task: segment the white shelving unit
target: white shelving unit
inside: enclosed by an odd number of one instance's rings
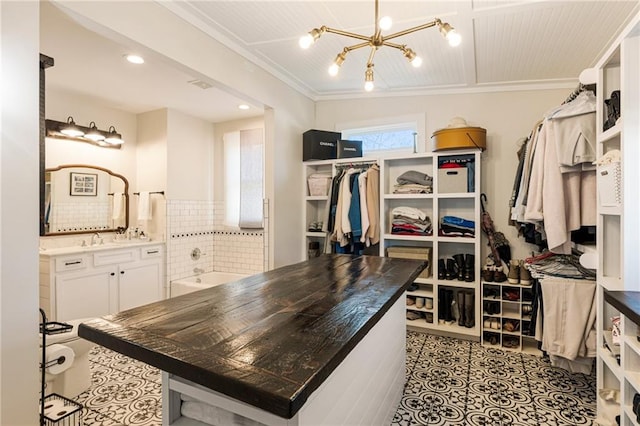
[[[323,160],[317,161],[302,162],[304,171],[303,176],[305,180],[303,198],[304,202],[303,215],[303,234],[305,237],[303,241],[302,253],[304,253],[303,259],[308,259],[308,254],[309,243],[314,242],[318,242],[321,251],[324,247],[326,234],[320,231],[309,231],[309,225],[314,222],[323,221],[326,207],[329,200],[327,195],[310,195],[308,183],[308,179],[312,174],[321,173],[333,176],[333,164],[338,160]]]
[[[638,425],[637,416],[632,410],[633,395],[640,392],[640,345],[636,337],[639,331],[637,324],[622,315],[619,308],[605,300],[605,291],[640,291],[640,263],[637,258],[640,251],[640,228],[637,216],[640,208],[640,197],[637,190],[640,177],[640,91],[640,17],[638,14],[623,31],[596,66],[598,72],[597,91],[598,107],[596,116],[597,124],[597,152],[598,158],[613,150],[621,150],[622,199],[619,206],[602,206],[600,198],[598,203],[597,248],[598,253],[597,288],[597,384],[598,390],[614,389],[620,392],[621,407],[619,411],[621,425]],[[621,90],[621,118],[615,126],[605,131],[602,126],[606,118],[604,99],[609,98],[613,90]],[[605,334],[611,327],[611,317],[621,314],[623,335],[621,341],[619,362],[607,347]],[[603,415],[605,401],[598,397],[598,413]],[[599,190],[603,189],[601,173],[597,173]]]
[[[407,296],[414,298],[420,297],[431,300],[430,308],[417,308],[416,305],[407,306],[407,310],[422,312],[423,318],[406,321],[410,328],[438,333],[446,333],[479,340],[481,327],[480,278],[480,173],[481,163],[479,150],[457,150],[433,153],[420,153],[397,157],[381,159],[381,203],[380,220],[382,228],[380,247],[380,256],[387,256],[387,248],[396,246],[427,247],[431,249],[431,276],[427,278],[419,278],[414,282],[419,286],[416,291],[407,292]],[[439,312],[438,295],[443,290],[452,290],[456,301],[458,292],[465,291],[474,294],[474,326],[469,328],[456,323],[450,324],[438,320],[443,312]],[[438,162],[444,160],[469,156],[474,160],[474,173],[473,178],[475,191],[469,192],[465,188],[457,192],[446,191],[444,179],[440,180],[438,174]],[[428,236],[398,235],[391,233],[392,209],[402,206],[412,207],[424,211],[432,221],[433,233]],[[469,254],[474,256],[474,276],[472,282],[438,279],[438,259],[450,258],[457,254]],[[414,170],[433,176],[433,194],[394,194],[393,190],[398,176],[410,170]],[[475,237],[458,237],[442,236],[438,234],[440,219],[446,215],[461,217],[475,222]]]
[[[493,282],[482,282],[482,344],[491,347],[499,347],[503,349],[523,352],[540,355],[535,338],[527,333],[532,319],[533,301],[533,291],[532,286],[517,284],[511,284],[506,281],[501,283]],[[506,323],[510,324],[515,328],[510,330]]]
[[[308,254],[309,243],[314,242],[318,242],[321,252],[323,251],[326,243],[327,233],[320,231],[309,231],[309,225],[314,222],[323,222],[325,219],[325,214],[327,205],[330,201],[328,195],[310,195],[308,183],[308,177],[317,173],[326,174],[333,177],[335,174],[335,165],[346,164],[352,163],[356,165],[359,163],[372,163],[378,160],[374,158],[368,158],[361,157],[357,158],[349,158],[326,160],[311,161],[303,162],[303,176],[305,180],[303,199],[304,204],[303,209],[303,234],[304,236],[302,250],[303,255],[301,259],[308,259]]]

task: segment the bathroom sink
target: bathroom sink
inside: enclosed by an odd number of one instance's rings
[[[40,248],[39,253],[42,255],[48,255],[50,256],[67,254],[84,253],[104,250],[121,248],[125,246],[131,246],[148,244],[152,241],[148,240],[150,239],[144,240],[134,239],[136,240],[116,240],[105,242],[101,244],[89,245],[82,246],[81,244],[71,246],[51,248]]]

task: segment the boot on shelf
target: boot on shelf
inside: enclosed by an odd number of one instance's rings
[[[508,280],[510,284],[519,284],[520,282],[520,264],[519,260],[512,259],[510,262],[510,267],[508,275]]]
[[[458,291],[456,295],[457,301],[458,306],[460,314],[458,320],[458,325],[460,326],[464,326],[465,324],[465,295],[463,291]]]
[[[454,321],[452,310],[452,303],[454,299],[454,295],[453,290],[449,289],[445,289],[445,323],[450,324],[452,324]]]
[[[466,254],[464,262],[464,270],[463,277],[465,282],[473,282],[475,279],[475,256],[472,254]]]
[[[438,289],[438,297],[437,301],[438,309],[438,320],[443,323],[445,318],[445,289],[440,287]]]
[[[446,260],[446,266],[445,279],[448,280],[452,280],[457,277],[456,263],[454,259],[448,258]]]
[[[440,280],[444,280],[446,275],[446,271],[447,269],[445,265],[445,259],[439,259],[438,262],[438,279]]]
[[[468,328],[473,328],[475,325],[475,307],[474,309],[475,301],[475,296],[472,290],[471,292],[464,292],[464,312],[465,320],[464,325]]]
[[[528,286],[532,284],[532,278],[530,272],[525,266],[524,260],[520,260],[520,284]]]
[[[465,271],[465,255],[463,254],[457,254],[453,256],[453,260],[454,260],[457,267],[457,279],[460,281],[464,281]]]

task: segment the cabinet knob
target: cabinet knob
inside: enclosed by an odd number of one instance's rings
[[[124,274],[126,272],[124,271],[120,271],[120,274]]]
[[[109,274],[112,276],[115,276],[115,272],[113,272]]]

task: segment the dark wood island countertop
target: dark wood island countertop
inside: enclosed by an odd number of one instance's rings
[[[640,292],[634,291],[612,291],[604,290],[604,300],[620,311],[623,315],[632,320],[636,325],[640,326]]]
[[[135,308],[80,324],[79,333],[81,337],[165,371],[287,419],[292,418],[311,395],[397,300],[427,265],[422,261],[372,256],[323,255],[318,258],[255,275],[230,283]]]

